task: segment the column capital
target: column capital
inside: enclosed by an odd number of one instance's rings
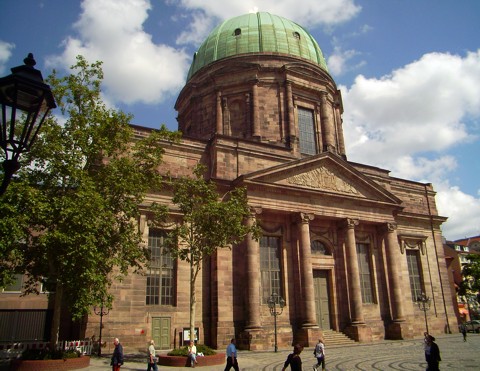
[[[348,229],[353,229],[357,226],[359,225],[359,219],[355,218],[346,218],[343,223],[344,223],[344,227],[345,227]]]
[[[262,207],[256,206],[258,207],[250,207],[250,216],[254,218],[255,218],[256,215],[260,215],[261,214],[263,210]]]
[[[384,226],[387,233],[395,232],[397,230],[398,226],[396,222],[387,222]]]
[[[314,220],[314,214],[312,213],[307,213],[302,212],[298,213],[298,218],[300,223],[307,224],[311,221]]]

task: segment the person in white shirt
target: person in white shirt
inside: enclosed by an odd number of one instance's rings
[[[197,349],[193,341],[190,341],[188,349],[188,356],[189,358],[191,363],[191,367],[195,367],[195,363],[196,365],[198,363],[196,359],[197,355]]]
[[[324,371],[325,369],[325,346],[321,338],[320,340],[319,338],[318,342],[315,347],[314,354],[317,359],[317,364],[312,368],[316,371],[317,371],[320,366],[322,367],[321,370]]]
[[[147,371],[151,371],[153,368],[153,371],[158,371],[158,369],[156,357],[156,353],[154,340],[151,340],[148,349],[148,366]]]

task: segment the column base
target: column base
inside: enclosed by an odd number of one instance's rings
[[[295,331],[294,335],[293,344],[300,344],[305,347],[314,347],[317,343],[320,338],[323,338],[323,331],[318,326],[310,327],[304,326],[296,331]]]
[[[414,335],[412,329],[408,326],[404,320],[400,320],[398,321],[394,321],[387,325],[385,329],[385,339],[394,340],[398,340],[413,339]]]
[[[267,342],[267,337],[264,330],[260,327],[256,328],[249,328],[244,330],[238,335],[237,340],[237,345],[238,349],[255,351],[260,350],[265,350]]]
[[[344,333],[352,339],[359,342],[363,342],[368,343],[373,341],[372,333],[372,329],[369,327],[364,323],[354,323],[356,324],[352,324],[345,328]]]

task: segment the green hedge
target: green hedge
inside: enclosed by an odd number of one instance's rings
[[[202,344],[197,344],[196,346],[197,350],[197,354],[202,352],[205,356],[217,354],[214,350],[207,346]],[[173,350],[168,353],[169,356],[188,356],[188,346],[186,346]]]

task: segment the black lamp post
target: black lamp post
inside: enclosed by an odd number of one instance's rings
[[[285,300],[280,296],[276,293],[274,291],[270,297],[267,302],[270,310],[271,315],[274,316],[274,350],[276,353],[278,349],[277,344],[277,316],[282,314],[283,310],[285,306]]]
[[[23,153],[29,151],[35,139],[40,128],[51,109],[56,107],[55,101],[49,85],[45,84],[41,72],[34,68],[35,61],[31,52],[24,60],[25,65],[11,68],[11,74],[0,79],[1,126],[0,135],[0,146],[4,152],[5,158],[3,162],[4,176],[0,189],[0,195],[4,194],[13,175],[19,168],[19,156]]]
[[[99,339],[98,355],[100,358],[101,354],[102,336],[103,320],[103,316],[105,316],[109,314],[109,309],[104,307],[103,300],[100,307],[101,308],[94,307],[94,312],[95,314],[100,316],[100,320]]]
[[[431,303],[431,299],[423,292],[417,298],[416,302],[420,310],[422,310],[424,313],[425,322],[426,326],[426,332],[429,333],[427,317],[427,312],[430,308]]]

